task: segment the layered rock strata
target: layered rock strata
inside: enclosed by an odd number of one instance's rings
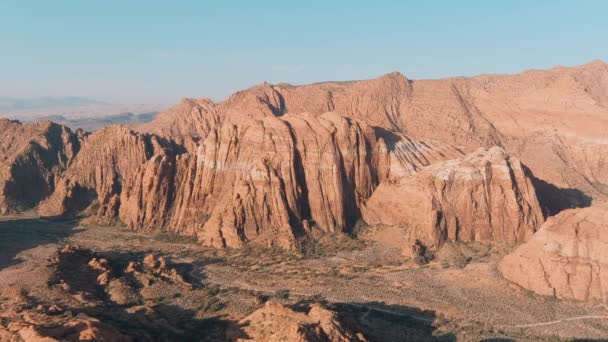
[[[363,218],[368,224],[400,227],[396,239],[400,238],[407,247],[419,239],[427,247],[436,247],[446,240],[459,241],[502,242],[514,245],[528,240],[540,226],[544,220],[529,173],[517,158],[510,157],[499,146],[488,149],[481,149],[462,158],[436,163],[424,169],[412,176],[381,184],[364,206]]]

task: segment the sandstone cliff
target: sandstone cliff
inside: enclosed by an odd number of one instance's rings
[[[509,157],[501,148],[494,147],[489,149],[482,149],[461,158],[433,164],[412,176],[399,179],[381,184],[364,206],[363,217],[367,223],[374,225],[396,226],[394,239],[401,241],[406,250],[416,239],[429,247],[436,247],[446,240],[458,241],[503,242],[514,245],[528,240],[543,222],[543,217],[529,173],[517,158]]]
[[[197,236],[203,244],[218,247],[239,247],[249,242],[293,248],[314,229],[326,232],[347,232],[359,218],[362,204],[381,182],[391,178],[411,175],[434,162],[462,155],[460,151],[448,145],[431,141],[419,141],[333,113],[318,114],[290,114],[279,117],[271,115],[258,119],[244,119],[237,124],[222,123],[213,127],[193,151],[153,135],[140,134],[118,126],[103,129],[85,138],[81,151],[58,182],[56,193],[39,206],[43,215],[56,216],[79,212],[86,208],[96,219],[107,223],[117,219],[133,229],[154,230],[160,229],[176,233]]]
[[[79,151],[80,143],[78,135],[73,133],[67,128],[47,121],[28,124],[22,124],[16,121],[0,119],[0,158],[2,162],[0,168],[0,214],[7,214],[12,212],[30,209],[36,206],[39,201],[50,195],[54,188],[55,179],[66,167]]]
[[[81,213],[107,223],[119,220],[134,229],[151,230],[159,229],[196,236],[206,245],[238,247],[250,242],[292,248],[313,231],[349,231],[361,216],[371,223],[408,227],[406,236],[423,239],[427,245],[437,245],[446,239],[470,241],[502,241],[514,244],[527,240],[543,220],[535,194],[539,192],[544,214],[552,214],[566,207],[589,204],[591,196],[602,199],[608,187],[605,138],[607,103],[602,89],[607,89],[608,65],[596,62],[579,67],[526,72],[516,75],[483,75],[479,77],[413,81],[395,72],[367,81],[321,83],[301,86],[263,84],[238,92],[222,102],[187,99],[138,130],[155,134],[139,133],[120,126],[109,127],[81,138],[62,128],[54,144],[17,145],[10,143],[4,148],[9,167],[1,175],[10,190],[0,197],[3,212],[39,205],[40,214],[52,216]],[[24,180],[9,182],[33,171],[37,186],[22,191],[13,184],[27,184]],[[462,154],[489,145],[502,145],[505,151],[495,148],[463,158]],[[8,121],[3,124],[9,133],[20,132]],[[535,178],[519,161],[531,166]],[[546,196],[553,198],[562,203],[548,203]],[[52,151],[47,159],[41,151]]]
[[[186,100],[172,110],[158,116],[156,120],[141,127],[142,131],[174,136],[193,136],[205,137],[212,122],[237,122],[244,117],[257,118],[307,112],[316,115],[331,111],[362,120],[372,125],[399,132],[416,139],[431,139],[454,145],[470,153],[479,147],[504,146],[508,153],[521,159],[536,176],[565,189],[578,189],[598,199],[608,198],[607,181],[602,177],[587,178],[589,174],[597,175],[605,174],[606,163],[580,158],[574,165],[564,158],[563,140],[576,154],[578,150],[590,151],[594,155],[605,156],[606,134],[608,127],[608,65],[600,60],[588,64],[569,68],[559,67],[548,70],[533,70],[514,75],[484,75],[467,78],[461,77],[436,80],[410,80],[398,73],[387,74],[377,79],[347,82],[329,82],[300,86],[262,84],[237,93],[225,101],[216,104],[206,100]]]
[[[75,210],[81,210],[93,203],[95,211],[94,215],[102,221],[108,222],[117,216],[120,205],[120,196],[122,189],[123,178],[132,175],[142,163],[146,162],[153,154],[164,153],[167,143],[156,137],[139,134],[120,126],[110,126],[88,136],[83,140],[81,149],[77,156],[70,162],[69,167],[59,178],[57,182],[57,190],[40,205],[39,211],[42,215],[51,216],[60,216]]]
[[[296,245],[298,239],[317,229],[328,232],[349,230],[360,216],[360,204],[371,195],[377,185],[392,174],[399,175],[410,174],[434,161],[461,154],[448,145],[430,142],[420,142],[382,130],[375,129],[361,122],[331,112],[317,116],[306,114],[297,115],[291,114],[280,117],[268,116],[260,120],[245,120],[237,125],[224,124],[211,131],[194,154],[183,154],[174,158],[158,157],[150,159],[126,184],[122,195],[121,220],[132,227],[152,228],[162,226],[171,231],[198,236],[203,243],[218,247],[238,247],[249,241],[253,241],[290,248]]]
[[[587,208],[566,210],[549,219],[530,241],[522,245],[502,260],[499,267],[504,277],[527,289],[531,290],[539,294],[580,300],[599,300],[606,302],[608,290],[608,258],[606,254],[608,246],[608,204],[599,204]]]
[[[413,137],[448,141],[465,147],[484,145],[490,146],[499,143],[498,133],[486,119],[471,105],[465,102],[460,90],[454,82],[443,82],[411,81],[399,73],[395,72],[371,80],[344,82],[327,82],[301,86],[294,86],[286,84],[272,85],[267,82],[236,93],[225,101],[215,104],[206,99],[200,100],[183,100],[179,105],[168,111],[160,114],[154,121],[140,127],[141,131],[173,136],[186,135],[205,136],[208,132],[208,122],[216,121],[234,123],[245,117],[260,119],[269,116],[280,116],[290,113],[310,113],[316,116],[329,111],[366,121],[368,124],[407,134]],[[429,131],[431,124],[434,129]]]

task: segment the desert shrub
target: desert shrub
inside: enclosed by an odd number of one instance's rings
[[[287,289],[283,289],[276,291],[274,294],[274,298],[281,300],[285,300],[289,299],[290,295],[290,291]]]
[[[428,251],[423,255],[418,255],[413,258],[414,262],[418,265],[425,265],[427,264],[435,258],[434,254],[432,251]]]
[[[197,243],[197,238],[194,236],[176,234],[176,233],[165,232],[161,232],[155,235],[155,239],[158,241],[170,243],[187,244],[192,244]]]
[[[309,296],[306,300],[310,302],[322,303],[326,303],[327,301],[325,297],[321,294],[314,294],[316,295]]]
[[[354,237],[360,237],[365,231],[369,229],[369,225],[364,221],[361,218],[357,220],[355,224],[352,228],[350,232],[350,235]]]

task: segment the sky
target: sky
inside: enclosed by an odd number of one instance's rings
[[[88,0],[1,0],[0,5],[0,97],[80,96],[121,103],[174,103],[184,97],[207,97],[220,101],[233,92],[263,82],[301,84],[323,81],[373,78],[392,71],[399,71],[411,79],[469,76],[484,73],[513,73],[532,68],[548,68],[558,65],[579,65],[598,59],[608,61],[608,0],[533,0],[386,1],[328,0],[284,1]]]

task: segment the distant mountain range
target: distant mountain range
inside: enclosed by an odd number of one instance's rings
[[[55,98],[51,97],[29,98],[21,98],[1,97],[0,95],[0,112],[13,111],[18,111],[32,109],[50,108],[71,107],[75,107],[91,105],[101,105],[108,104],[107,102],[91,99],[79,97],[69,97]]]
[[[129,112],[123,113],[99,117],[90,117],[74,119],[67,118],[62,115],[52,115],[39,117],[36,121],[46,120],[61,124],[69,127],[73,129],[82,129],[91,132],[103,127],[116,124],[121,125],[125,125],[140,124],[150,122],[157,116],[159,112],[151,112],[136,114]]]
[[[166,109],[166,105],[152,104],[116,104],[93,99],[78,97],[66,97],[54,98],[50,97],[30,98],[13,98],[0,96],[0,116],[27,122],[47,120],[63,124],[73,129],[81,128],[87,131],[93,131],[105,126],[113,124],[119,124],[126,125],[146,123],[155,118],[158,113]]]

